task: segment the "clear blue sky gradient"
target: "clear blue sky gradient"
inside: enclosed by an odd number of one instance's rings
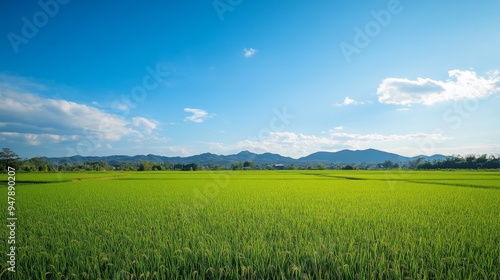
[[[38,1],[3,1],[0,5],[1,18],[0,33],[0,142],[23,157],[127,154],[191,155],[206,152],[229,154],[245,150],[277,153],[298,158],[316,151],[375,148],[404,155],[500,153],[500,50],[500,2],[496,1],[360,1],[199,1],[74,1],[42,0]]]

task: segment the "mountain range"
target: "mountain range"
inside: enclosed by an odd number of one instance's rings
[[[438,154],[430,156],[425,156],[407,157],[374,149],[369,149],[365,150],[343,150],[336,152],[318,152],[296,159],[289,157],[282,156],[278,154],[268,153],[258,154],[247,151],[243,151],[237,154],[227,155],[219,155],[208,153],[185,157],[171,157],[155,155],[145,155],[127,156],[123,155],[101,156],[80,156],[44,158],[52,163],[74,163],[104,161],[113,164],[119,163],[148,161],[153,163],[169,161],[173,163],[196,163],[204,165],[211,164],[223,165],[226,166],[236,162],[251,161],[258,165],[269,164],[283,164],[287,165],[292,164],[300,165],[311,164],[333,164],[355,164],[368,163],[366,164],[380,163],[389,160],[395,163],[402,163],[411,161],[419,158],[423,158],[429,161],[446,159],[446,156]]]

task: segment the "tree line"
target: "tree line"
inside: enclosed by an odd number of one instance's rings
[[[449,157],[443,160],[425,161],[422,159],[416,160],[413,164],[414,169],[425,169],[429,170],[438,169],[500,169],[500,156],[488,155],[484,154],[482,155],[475,155],[457,156]]]
[[[16,170],[24,172],[60,172],[73,171],[77,172],[88,171],[111,171],[115,170],[122,171],[187,171],[210,170],[269,170],[278,169],[274,164],[257,164],[251,161],[238,162],[234,162],[229,166],[213,163],[203,165],[198,163],[151,162],[147,161],[135,162],[121,162],[109,163],[105,161],[96,161],[71,163],[67,162],[61,163],[51,163],[43,157],[35,157],[28,159],[21,159],[15,152],[5,147],[0,153],[0,172],[5,173],[8,166],[14,167]],[[482,154],[482,155],[451,156],[443,160],[426,161],[423,157],[407,162],[396,163],[389,160],[379,163],[343,164],[332,163],[328,165],[323,163],[315,164],[307,164],[297,165],[292,163],[279,169],[293,170],[349,170],[360,169],[364,170],[373,169],[413,169],[426,170],[449,169],[500,169],[500,156]]]

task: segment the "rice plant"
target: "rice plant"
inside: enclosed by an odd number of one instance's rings
[[[179,172],[64,174],[18,174],[17,211],[19,225],[16,242],[17,254],[16,274],[6,271],[7,264],[2,262],[1,279],[312,279],[498,279],[500,274],[500,177],[498,172],[405,172],[389,173],[380,171],[262,171],[222,172]],[[7,255],[7,229],[3,230],[2,257]],[[2,186],[0,194],[7,197],[7,188]],[[6,222],[7,212],[2,211],[1,218]]]

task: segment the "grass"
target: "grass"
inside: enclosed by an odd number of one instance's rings
[[[240,172],[170,172],[31,174],[17,174],[18,185],[16,199],[18,221],[17,238],[17,270],[15,274],[6,272],[7,264],[2,261],[2,278],[17,279],[297,279],[498,279],[500,275],[500,174],[496,172],[464,171],[403,172],[398,171],[247,171]],[[5,237],[0,252],[5,257],[7,246]],[[0,195],[7,197],[7,188],[1,187]],[[6,222],[6,211],[1,211],[0,217]],[[45,184],[32,184],[38,180]]]

